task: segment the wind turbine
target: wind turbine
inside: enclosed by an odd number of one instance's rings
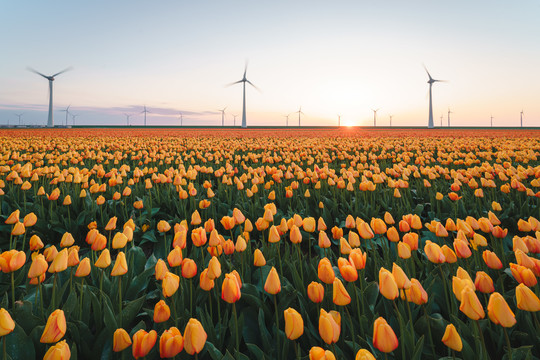
[[[392,127],[392,121],[393,115],[389,115],[390,123],[390,127]]]
[[[47,126],[50,127],[54,127],[53,112],[53,82],[55,79],[55,77],[63,73],[72,69],[71,67],[70,67],[50,76],[45,75],[31,68],[27,68],[28,70],[37,74],[41,76],[49,81],[49,104],[48,117]]]
[[[301,127],[301,115],[304,114],[301,110],[301,106],[300,105],[299,111],[293,113],[298,113],[298,126]]]
[[[78,114],[71,114],[72,118],[72,125],[75,125],[75,121],[76,117],[81,116]]]
[[[448,127],[450,127],[450,114],[454,112],[452,112],[451,113],[450,108],[448,108],[448,118],[447,116]]]
[[[22,123],[21,118],[24,113],[20,113],[22,114],[16,114],[14,115],[18,117],[18,124],[21,125],[22,125]]]
[[[183,126],[183,115],[180,111],[180,116],[178,117],[180,120],[180,126]]]
[[[282,116],[286,118],[286,127],[290,126],[289,125],[289,118],[290,114],[286,114],[288,115],[284,115]]]
[[[493,118],[494,118],[491,114],[491,127],[493,127]]]
[[[254,87],[255,89],[260,91],[257,87],[246,78],[247,67],[247,63],[246,61],[243,77],[241,80],[232,83],[226,86],[230,86],[235,84],[242,83],[243,85],[243,100],[242,121],[242,128],[247,128],[246,111],[246,83],[247,83]]]
[[[380,109],[372,109],[372,110],[374,113],[374,127],[378,126],[376,124],[376,117],[377,111]]]
[[[440,127],[442,128],[443,115],[441,115],[440,118]]]
[[[130,114],[128,114],[124,113],[124,114],[126,117],[126,122],[127,126],[130,126],[130,117],[134,115]]]
[[[221,112],[222,116],[222,128],[224,125],[225,111],[227,107],[224,108],[219,110],[217,110]]]
[[[523,109],[520,113],[520,124],[522,128],[523,126],[523,116],[524,114]]]
[[[236,117],[239,116],[235,114],[231,115],[233,116],[233,126],[236,127]]]
[[[70,114],[69,109],[71,105],[67,105],[69,106],[64,110],[61,110],[61,112],[65,112],[66,113],[65,126],[67,126],[68,122],[68,115]]]
[[[144,113],[144,125],[146,128],[147,124],[147,113],[151,113],[151,111],[147,110],[146,105],[144,105],[144,110],[139,113]]]
[[[439,80],[433,79],[424,64],[424,68],[429,78],[428,82],[429,84],[429,113],[428,128],[433,128],[434,126],[433,117],[432,96],[432,87],[433,83],[438,82],[446,82],[443,80]]]
[[[337,117],[338,115],[338,127],[341,127],[341,115],[338,114]]]

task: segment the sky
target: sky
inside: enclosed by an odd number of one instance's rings
[[[433,85],[434,125],[447,125],[448,109],[452,126],[488,126],[493,115],[493,126],[520,126],[520,113],[523,109],[523,126],[540,126],[540,42],[540,2],[533,0],[510,2],[501,0],[411,1],[360,1],[278,0],[265,2],[244,0],[206,1],[163,0],[159,1],[126,0],[104,1],[30,0],[0,2],[0,125],[17,124],[19,113],[24,124],[46,125],[48,106],[48,81],[27,70],[28,66],[48,75],[73,67],[54,81],[54,124],[65,124],[65,108],[69,105],[77,125],[124,125],[128,113],[131,125],[143,125],[143,106],[148,106],[147,125],[179,125],[181,112],[184,125],[221,126],[221,109],[225,108],[225,125],[240,124],[242,115],[242,84],[225,86],[241,79],[247,62],[247,77],[258,89],[246,85],[247,126],[284,126],[289,114],[289,125],[298,125],[298,109],[302,109],[302,126],[337,125],[339,114],[342,125],[373,126],[373,109],[377,109],[377,126],[388,126],[392,115],[392,126],[426,126],[428,119],[428,79],[423,63],[435,79],[448,80]]]

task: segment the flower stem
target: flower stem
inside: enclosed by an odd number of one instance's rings
[[[11,281],[12,299],[12,304],[13,310],[15,307],[15,290],[14,277],[14,273],[12,270],[11,275]]]
[[[512,360],[512,349],[509,337],[507,332],[506,327],[503,327],[503,329],[507,345],[508,349],[508,352],[509,360]]]
[[[277,297],[278,296],[274,295],[274,305],[275,309],[276,329],[276,358],[279,360],[280,356],[280,351],[281,349],[279,345],[279,318],[278,314]]]
[[[236,344],[236,353],[239,353],[239,340],[238,323],[236,307],[235,303],[233,303],[234,322],[235,326]]]
[[[119,314],[119,327],[122,327],[122,287],[121,276],[118,276],[118,288]]]

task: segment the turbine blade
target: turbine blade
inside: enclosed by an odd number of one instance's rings
[[[55,77],[63,73],[64,73],[73,69],[72,67],[69,67],[51,76],[54,77]]]
[[[248,83],[258,91],[261,92],[261,90],[256,86],[248,80],[246,78],[246,82]]]
[[[227,87],[240,83],[244,82],[243,81],[243,79],[226,85],[224,86]]]
[[[45,75],[32,68],[28,67],[27,66],[27,70],[39,75],[47,79],[49,78]]]
[[[248,61],[246,58],[245,65],[245,66],[243,78],[244,78],[245,80],[247,71],[248,65]]]
[[[426,72],[427,73],[430,80],[434,80],[433,79],[430,74],[425,65],[424,63],[423,66]]]

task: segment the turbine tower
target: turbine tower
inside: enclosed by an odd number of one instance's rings
[[[130,114],[124,113],[124,114],[126,117],[126,125],[129,126],[130,126],[130,117],[134,115]]]
[[[289,118],[290,114],[286,114],[288,115],[284,115],[282,116],[286,118],[286,127],[290,126],[289,125]]]
[[[374,127],[378,126],[376,124],[376,117],[377,111],[380,109],[372,109],[372,110],[374,113]]]
[[[31,68],[28,68],[28,70],[37,74],[41,76],[49,81],[49,104],[48,117],[47,126],[50,127],[54,127],[53,112],[53,82],[55,79],[55,77],[63,73],[72,69],[71,67],[70,67],[50,76],[45,75]]]
[[[520,113],[520,126],[523,127],[523,116],[524,114],[523,109]]]
[[[336,115],[338,116],[338,127],[341,127],[341,115],[340,114]]]
[[[301,106],[300,105],[299,111],[293,113],[298,113],[298,126],[301,127],[301,115],[304,114],[301,110]]]
[[[443,116],[442,114],[440,117],[440,126],[442,129]]]
[[[428,128],[433,128],[434,126],[433,116],[432,97],[432,87],[433,83],[438,82],[444,82],[444,80],[439,80],[433,79],[424,64],[424,68],[429,78],[428,82],[429,86],[429,113]]]
[[[493,127],[493,118],[494,118],[491,114],[491,120],[490,118],[491,122],[491,127]]]
[[[182,128],[183,124],[183,115],[180,111],[180,116],[178,117],[180,120],[180,125]]]
[[[390,127],[392,127],[392,121],[393,115],[389,115],[390,123]]]
[[[236,117],[239,115],[236,114],[231,115],[233,116],[233,126],[236,127]]]
[[[64,110],[61,110],[61,112],[65,112],[66,114],[65,122],[65,126],[69,125],[68,124],[68,115],[70,114],[69,109],[71,105],[67,105],[69,106]]]
[[[219,110],[221,112],[222,116],[222,121],[220,122],[222,122],[221,126],[223,127],[224,125],[225,111],[227,107],[224,108]]]
[[[147,113],[151,113],[151,111],[147,110],[146,105],[144,105],[144,110],[139,113],[144,113],[144,125],[146,128],[147,124]]]
[[[21,121],[22,115],[25,113],[20,113],[22,114],[16,114],[14,115],[18,117],[18,124],[21,125],[22,125],[22,119]]]
[[[72,125],[75,125],[75,121],[76,117],[81,116],[78,114],[71,114],[72,118]]]
[[[448,127],[450,127],[450,114],[454,112],[451,112],[450,108],[448,108],[448,115],[447,119]]]
[[[257,90],[259,90],[257,87],[246,78],[247,67],[247,63],[246,61],[243,77],[241,80],[232,83],[226,86],[230,86],[235,84],[242,83],[243,85],[243,100],[242,121],[242,128],[247,128],[246,111],[246,83],[250,84],[253,87]]]

